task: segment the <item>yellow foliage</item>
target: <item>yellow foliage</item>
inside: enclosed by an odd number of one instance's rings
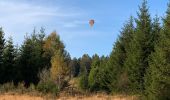
[[[49,55],[53,56],[55,52],[55,51],[60,49],[60,50],[64,49],[64,45],[61,41],[59,36],[55,31],[53,32],[46,38],[43,48],[45,52],[45,55]]]
[[[59,51],[56,53],[55,54],[52,58],[51,63],[52,65],[50,71],[51,72],[51,76],[52,80],[56,81],[57,80],[59,79],[57,78],[61,78],[61,79],[65,77],[68,73],[68,68],[67,64],[64,60],[64,58],[60,52]]]

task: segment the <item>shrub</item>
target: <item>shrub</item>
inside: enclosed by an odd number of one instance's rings
[[[46,81],[48,82],[40,82],[37,86],[37,90],[40,92],[45,93],[43,94],[50,93],[56,95],[58,94],[58,87],[55,83],[51,81]]]
[[[79,82],[79,87],[83,90],[87,90],[88,88],[88,76],[86,75],[82,75],[81,77],[80,75]]]

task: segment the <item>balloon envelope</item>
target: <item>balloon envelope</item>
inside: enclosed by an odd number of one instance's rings
[[[89,22],[90,26],[92,27],[94,24],[95,22],[92,18]]]

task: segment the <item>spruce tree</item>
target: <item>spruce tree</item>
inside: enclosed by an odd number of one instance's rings
[[[140,92],[144,90],[144,77],[146,70],[148,67],[148,58],[151,53],[153,49],[151,45],[152,45],[150,40],[153,34],[152,33],[152,29],[151,20],[147,5],[147,1],[145,0],[144,0],[141,6],[142,7],[139,7],[138,17],[136,20],[136,26],[137,24],[133,38],[129,46],[129,48],[127,52],[127,58],[125,64],[127,71],[130,87],[133,91],[133,92],[137,91]]]
[[[91,68],[91,59],[88,54],[84,54],[81,59],[80,62],[80,77],[79,84],[80,88],[84,90],[88,89],[88,76],[90,72]]]
[[[13,44],[12,37],[10,37],[9,40],[8,39],[6,46],[5,44],[4,55],[4,66],[5,70],[4,68],[5,77],[4,75],[5,79],[4,82],[9,82],[14,81],[14,77],[15,75],[14,70],[15,70],[14,66],[15,62],[14,60],[15,56],[14,48]]]
[[[4,79],[3,81],[4,76],[2,75],[4,75],[4,71],[2,70],[4,70],[3,59],[4,59],[3,54],[5,42],[4,35],[4,33],[1,26],[0,31],[0,83],[3,83]]]
[[[124,65],[125,60],[127,57],[127,49],[129,48],[129,44],[132,38],[133,33],[134,33],[133,19],[134,18],[130,17],[129,21],[126,23],[122,29],[121,33],[117,41],[114,46],[113,50],[110,56],[109,63],[108,61],[108,66],[110,70],[111,71],[107,74],[109,74],[113,77],[110,79],[110,83],[111,82],[113,86],[112,88],[113,90],[117,90],[118,88],[118,85],[120,85],[121,80],[120,78],[122,73],[123,74],[125,70]],[[122,85],[127,83],[121,83]],[[121,89],[123,87],[119,86]]]
[[[77,77],[79,75],[80,69],[80,65],[78,60],[76,59],[78,58],[73,58],[73,60],[71,60],[69,64],[70,72],[70,77]]]
[[[170,46],[170,3],[168,6],[168,9],[166,13],[166,16],[163,21],[163,27],[160,36],[159,42],[155,47],[155,52],[151,55],[151,59],[149,63],[150,75],[151,75],[150,79],[151,81],[149,85],[146,89],[147,94],[146,95],[147,99],[152,100],[169,100],[170,98],[170,64],[170,48],[169,50]]]
[[[154,19],[152,20],[154,21],[152,25],[152,35],[153,33],[151,40],[150,40],[152,43],[152,45],[151,45],[153,49],[153,52],[155,52],[155,46],[159,43],[160,35],[161,28],[158,16],[156,15]],[[144,83],[145,87],[145,94],[144,92],[145,97],[149,97],[148,96],[150,93],[150,87],[152,82],[152,78],[151,71],[152,71],[150,67],[150,65],[146,71],[146,74],[144,80],[145,78],[145,85]],[[151,60],[152,59],[150,55],[149,60]]]
[[[81,68],[80,69],[80,73],[83,69],[84,71],[84,67],[87,73],[88,74],[89,74],[91,67],[91,59],[89,55],[88,54],[84,54],[81,59],[80,64]],[[82,69],[82,70],[81,71],[81,69]]]
[[[39,80],[38,75],[39,72],[45,67],[47,67],[44,64],[44,60],[42,56],[43,54],[43,45],[41,41],[43,41],[44,35],[42,34],[45,34],[40,32],[38,35],[35,30],[34,30],[32,34],[30,35],[32,36],[27,36],[25,39],[24,43],[21,47],[21,55],[19,59],[19,64],[21,72],[20,73],[22,77],[21,81],[24,81],[28,86],[30,83],[34,83],[37,84]]]
[[[99,77],[100,63],[100,59],[98,55],[96,54],[92,57],[92,61],[91,68],[88,78],[88,84],[91,91],[98,90],[100,89],[99,83],[100,85],[99,81],[100,75]]]

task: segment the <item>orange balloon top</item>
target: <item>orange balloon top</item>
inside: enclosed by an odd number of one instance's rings
[[[92,18],[89,22],[90,26],[93,26],[95,22]]]

